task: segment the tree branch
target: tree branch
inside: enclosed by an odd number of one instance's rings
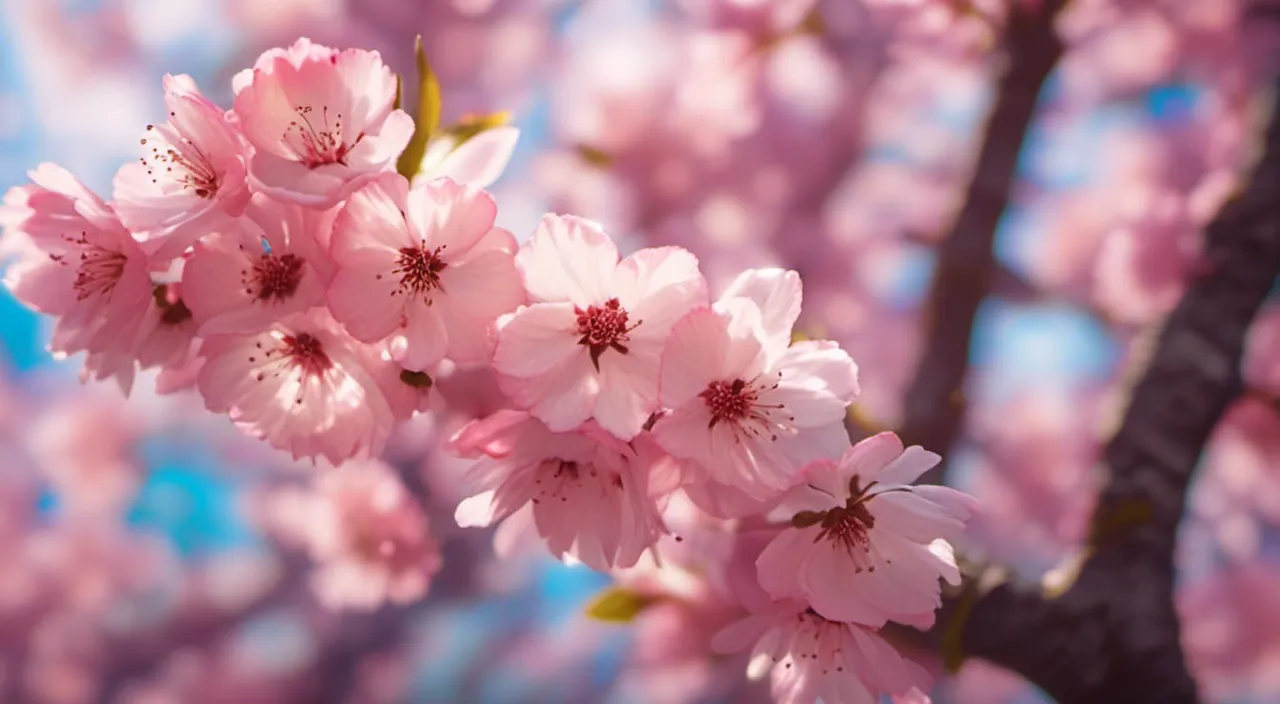
[[[1021,673],[1063,704],[1102,702],[1192,704],[1198,700],[1196,684],[1188,672],[1180,644],[1180,628],[1174,605],[1174,549],[1188,486],[1207,439],[1230,403],[1242,393],[1240,365],[1246,333],[1280,271],[1280,82],[1276,82],[1277,105],[1265,136],[1264,152],[1248,187],[1222,209],[1205,232],[1209,272],[1192,282],[1163,327],[1150,363],[1135,387],[1123,423],[1105,450],[1105,463],[1110,473],[1091,524],[1091,535],[1075,579],[1058,595],[1004,581],[971,584],[945,605],[935,637],[964,654],[981,657]]]
[[[1052,0],[1032,11],[1014,4],[1004,38],[1003,60],[1007,68],[998,85],[995,102],[985,126],[973,176],[961,210],[948,237],[938,247],[936,273],[926,300],[925,342],[913,382],[906,393],[904,419],[898,432],[905,444],[917,444],[944,454],[952,445],[962,425],[965,411],[963,391],[973,324],[980,303],[991,290],[998,271],[992,247],[996,229],[1009,201],[1019,156],[1035,112],[1040,91],[1064,51],[1053,22],[1066,0]],[[925,481],[941,481],[940,468],[927,475]]]

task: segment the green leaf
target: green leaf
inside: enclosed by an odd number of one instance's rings
[[[415,116],[415,131],[410,141],[397,161],[397,172],[410,179],[420,171],[428,142],[440,125],[442,103],[439,83],[429,64],[419,35],[415,41],[415,50],[419,84],[418,108]]]
[[[600,148],[585,144],[581,144],[576,146],[576,150],[581,158],[589,164],[597,168],[608,168],[613,162],[613,157],[607,152]]]
[[[638,615],[657,601],[652,597],[646,596],[634,591],[619,587],[613,587],[606,590],[596,597],[585,609],[586,615],[594,619],[611,623],[629,623]]]
[[[460,119],[458,123],[450,127],[446,131],[448,135],[454,138],[459,146],[479,134],[490,129],[510,124],[511,116],[507,110],[493,113],[467,115]]]

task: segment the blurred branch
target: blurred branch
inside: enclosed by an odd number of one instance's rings
[[[101,702],[115,702],[127,686],[156,674],[168,660],[168,656],[187,650],[215,647],[251,619],[288,605],[303,592],[309,561],[300,553],[285,553],[279,577],[259,595],[236,608],[222,610],[209,607],[180,614],[162,628],[142,634],[131,634],[117,642],[108,642],[102,650],[108,656],[107,667],[102,674]]]
[[[1066,0],[1051,0],[1035,10],[1014,4],[1005,33],[1002,60],[1006,66],[981,141],[981,146],[963,206],[948,237],[939,245],[936,274],[927,297],[924,345],[915,377],[905,396],[904,420],[899,430],[904,442],[945,454],[952,445],[962,425],[965,412],[963,392],[974,319],[981,301],[991,292],[999,270],[993,257],[994,234],[1009,202],[1019,156],[1030,127],[1042,87],[1064,51],[1053,22]],[[941,467],[926,475],[926,481],[939,482],[943,471]]]
[[[390,652],[401,646],[414,623],[414,616],[422,610],[423,601],[407,605],[385,604],[372,613],[354,613],[342,615],[339,628],[323,645],[307,677],[302,680],[302,688],[298,700],[299,704],[318,702],[346,702],[357,701],[361,685],[361,666],[369,657]]]
[[[1209,271],[1193,282],[1162,328],[1150,363],[1134,388],[1124,420],[1104,452],[1109,476],[1093,518],[1088,545],[1075,567],[1062,570],[1055,590],[1023,586],[985,574],[949,598],[933,635],[945,654],[979,656],[1023,674],[1063,704],[1102,702],[1190,704],[1198,700],[1196,684],[1186,669],[1174,601],[1174,549],[1188,486],[1207,439],[1230,403],[1243,393],[1240,368],[1246,332],[1280,273],[1280,80],[1276,80],[1275,107],[1260,160],[1249,186],[1221,210],[1205,232]]]

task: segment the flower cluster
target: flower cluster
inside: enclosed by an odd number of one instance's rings
[[[880,693],[923,696],[929,678],[875,633],[888,621],[929,626],[939,602],[939,578],[959,580],[950,543],[974,508],[968,496],[940,487],[911,485],[940,458],[887,433],[851,445],[844,419],[859,392],[856,363],[833,341],[794,341],[803,288],[797,272],[763,268],[743,272],[723,291],[711,293],[694,255],[679,247],[644,248],[625,255],[598,224],[575,216],[546,215],[524,242],[496,225],[497,203],[485,190],[511,155],[509,131],[414,146],[424,157],[405,167],[412,140],[423,140],[430,124],[399,109],[397,78],[374,51],[331,49],[305,40],[266,53],[234,80],[235,102],[231,111],[209,102],[188,77],[166,77],[167,123],[147,127],[140,160],[121,169],[108,204],[56,165],[41,165],[0,211],[13,294],[34,308],[59,318],[50,344],[57,354],[85,353],[84,376],[117,379],[127,394],[139,369],[158,369],[162,390],[195,388],[209,410],[227,415],[245,433],[326,467],[318,502],[305,510],[324,515],[325,535],[310,536],[312,552],[330,566],[315,579],[320,596],[332,605],[418,598],[441,564],[426,523],[402,485],[377,459],[399,423],[427,410],[435,379],[461,370],[489,376],[502,396],[501,409],[465,423],[446,443],[446,451],[472,461],[455,517],[461,527],[502,524],[498,547],[517,545],[513,530],[536,535],[555,556],[620,575],[662,555],[713,566],[734,577],[720,606],[743,617],[720,630],[708,647],[719,652],[755,647],[750,673],[771,674],[774,697],[781,702],[874,702]],[[342,585],[365,581],[359,596]],[[703,546],[666,549],[684,540]]]

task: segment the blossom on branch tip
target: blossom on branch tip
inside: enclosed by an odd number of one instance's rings
[[[657,376],[661,349],[673,325],[685,312],[706,301],[706,287],[693,254],[676,247],[646,248],[620,260],[615,245],[597,224],[574,216],[546,215],[531,239],[522,246],[516,258],[531,302],[500,321],[494,364],[504,390],[515,404],[546,423],[552,431],[569,431],[591,419],[621,440],[634,437],[658,406]]]

